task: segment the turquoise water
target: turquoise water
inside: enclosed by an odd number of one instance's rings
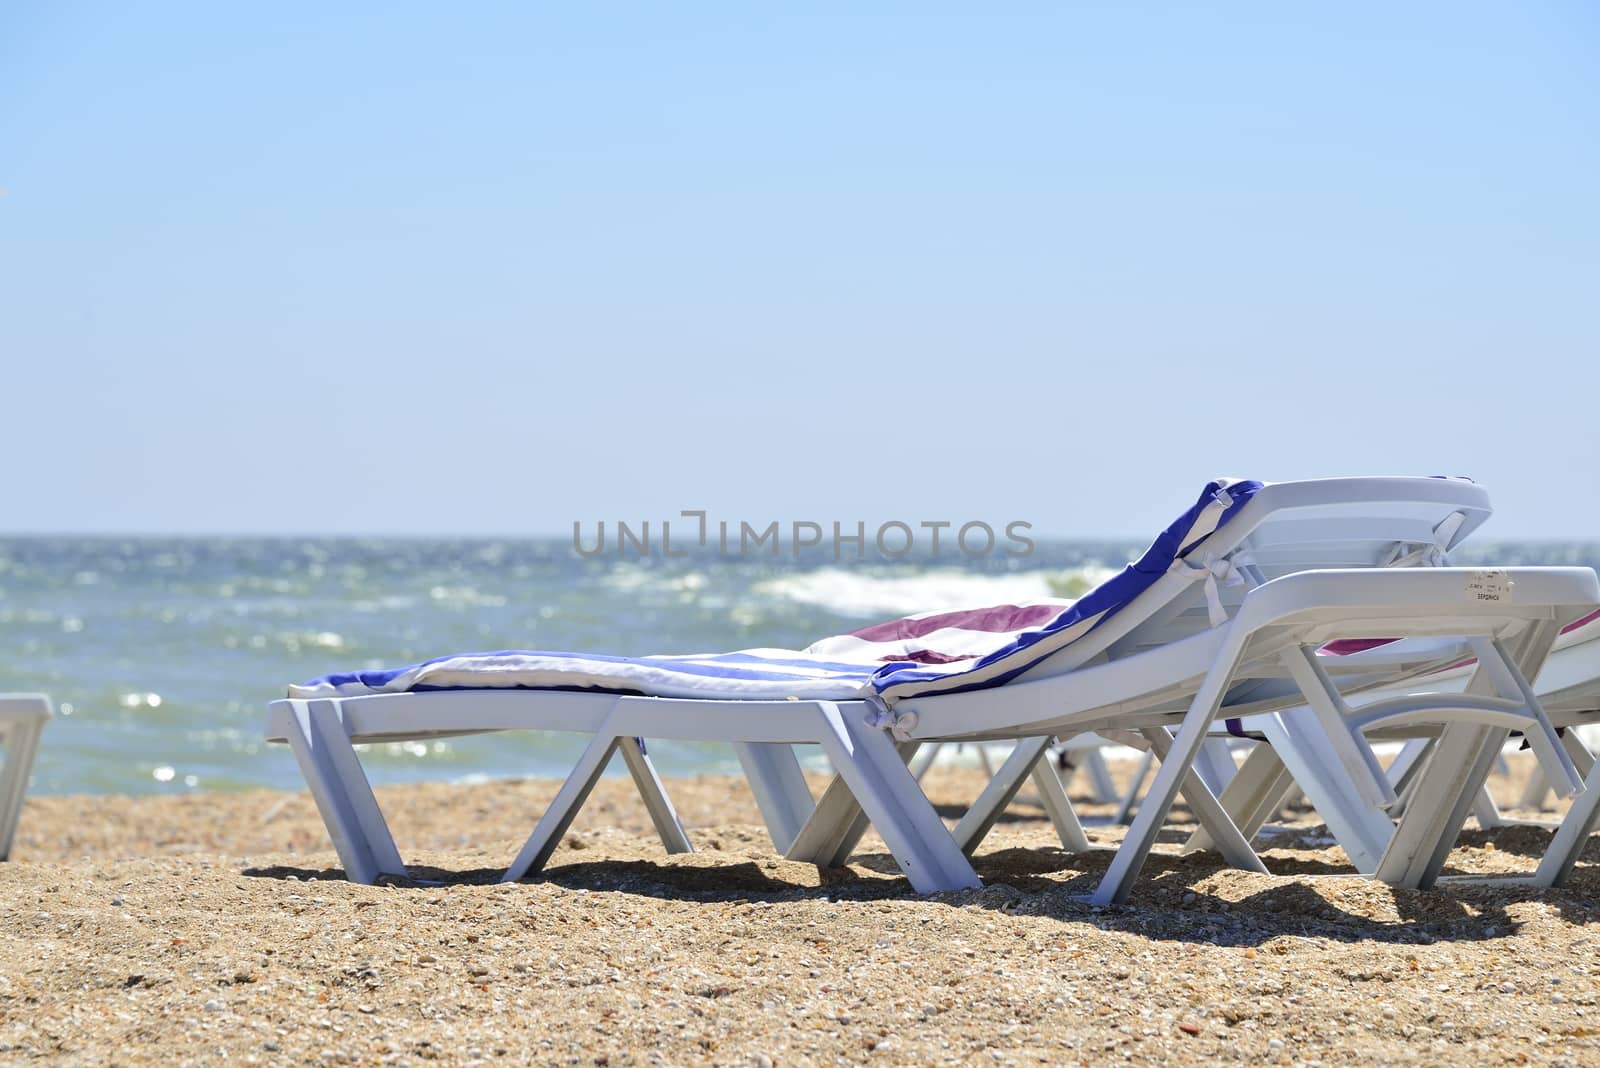
[[[1144,547],[1129,541],[1040,543],[1027,558],[855,560],[581,558],[569,539],[517,540],[0,537],[0,691],[47,691],[59,707],[44,736],[33,787],[34,793],[154,793],[301,785],[288,750],[259,741],[265,706],[287,685],[336,670],[404,663],[450,652],[511,648],[593,650],[625,654],[690,652],[760,646],[795,647],[869,622],[917,611],[1049,596],[1119,567]],[[564,774],[583,743],[576,735],[532,733],[371,747],[363,757],[375,782]],[[1461,562],[1600,564],[1600,544],[1484,543],[1458,555]],[[651,751],[667,774],[733,770],[736,766],[726,746],[659,743]]]

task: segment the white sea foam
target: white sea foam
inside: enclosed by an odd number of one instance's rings
[[[619,592],[630,593],[658,586],[661,580],[660,574],[640,565],[628,563],[620,563],[606,570],[601,581],[604,585]]]
[[[455,607],[501,607],[507,603],[507,598],[499,594],[485,593],[471,586],[465,585],[448,586],[444,585],[433,585],[428,592],[432,603]]]
[[[1094,587],[1110,570],[1091,566],[1066,572],[1040,570],[998,575],[977,574],[954,568],[934,569],[906,574],[860,571],[841,568],[827,568],[765,580],[754,587],[755,594],[829,609],[843,615],[865,618],[921,613],[1061,597],[1062,577],[1083,576],[1082,590]]]
[[[362,598],[351,602],[350,607],[353,612],[372,613],[386,611],[408,611],[414,609],[418,602],[418,597],[408,594],[387,594],[377,597]]]
[[[602,583],[611,589],[625,594],[668,593],[686,601],[695,598],[709,583],[708,575],[700,571],[679,572],[654,569],[629,563],[621,563],[608,570],[603,577]]]

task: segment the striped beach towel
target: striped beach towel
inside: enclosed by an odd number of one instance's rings
[[[288,690],[290,698],[308,698],[475,688],[578,689],[668,697],[740,700],[844,700],[877,697],[888,703],[907,697],[969,690],[1004,684],[1099,626],[1203,545],[1208,536],[1235,517],[1262,484],[1242,479],[1209,482],[1195,503],[1173,522],[1138,560],[1076,601],[1055,600],[910,616],[818,641],[804,650],[752,649],[729,653],[631,657],[555,652],[507,651],[447,656],[403,667],[328,675]]]

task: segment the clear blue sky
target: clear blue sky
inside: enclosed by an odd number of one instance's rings
[[[1489,485],[1498,536],[1600,536],[1600,9],[1591,3],[1270,5],[671,4],[556,5],[84,4],[11,0],[0,11],[0,531],[564,533],[575,520],[655,518],[698,506],[730,519],[1029,520],[1041,535],[1150,534],[1215,473],[1281,479],[1345,473],[1464,473]]]

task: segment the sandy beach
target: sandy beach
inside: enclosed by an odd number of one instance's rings
[[[29,800],[12,862],[0,866],[0,1064],[672,1064],[981,1063],[1582,1064],[1600,1061],[1596,847],[1562,891],[1460,885],[1422,894],[1335,875],[1350,870],[1309,812],[1270,839],[1269,877],[1221,869],[1213,856],[1174,856],[1180,833],[1168,831],[1130,906],[1098,910],[1078,901],[1104,869],[1107,854],[1065,855],[1039,810],[1019,803],[976,859],[985,890],[917,897],[872,836],[844,870],[788,863],[774,856],[741,780],[707,776],[668,784],[700,852],[663,856],[626,779],[605,779],[540,881],[503,886],[494,881],[557,786],[542,780],[379,789],[404,855],[427,884],[373,887],[346,883],[307,794],[260,792],[153,798],[49,797]],[[1549,832],[1519,827],[1469,832],[1451,857],[1452,872],[1527,871]],[[937,768],[929,790],[951,817],[981,783],[976,769]],[[1103,824],[1090,828],[1097,845],[1113,845],[1121,832]],[[1515,797],[1515,782],[1495,780],[1497,797]],[[1080,798],[1089,819],[1107,811]]]

